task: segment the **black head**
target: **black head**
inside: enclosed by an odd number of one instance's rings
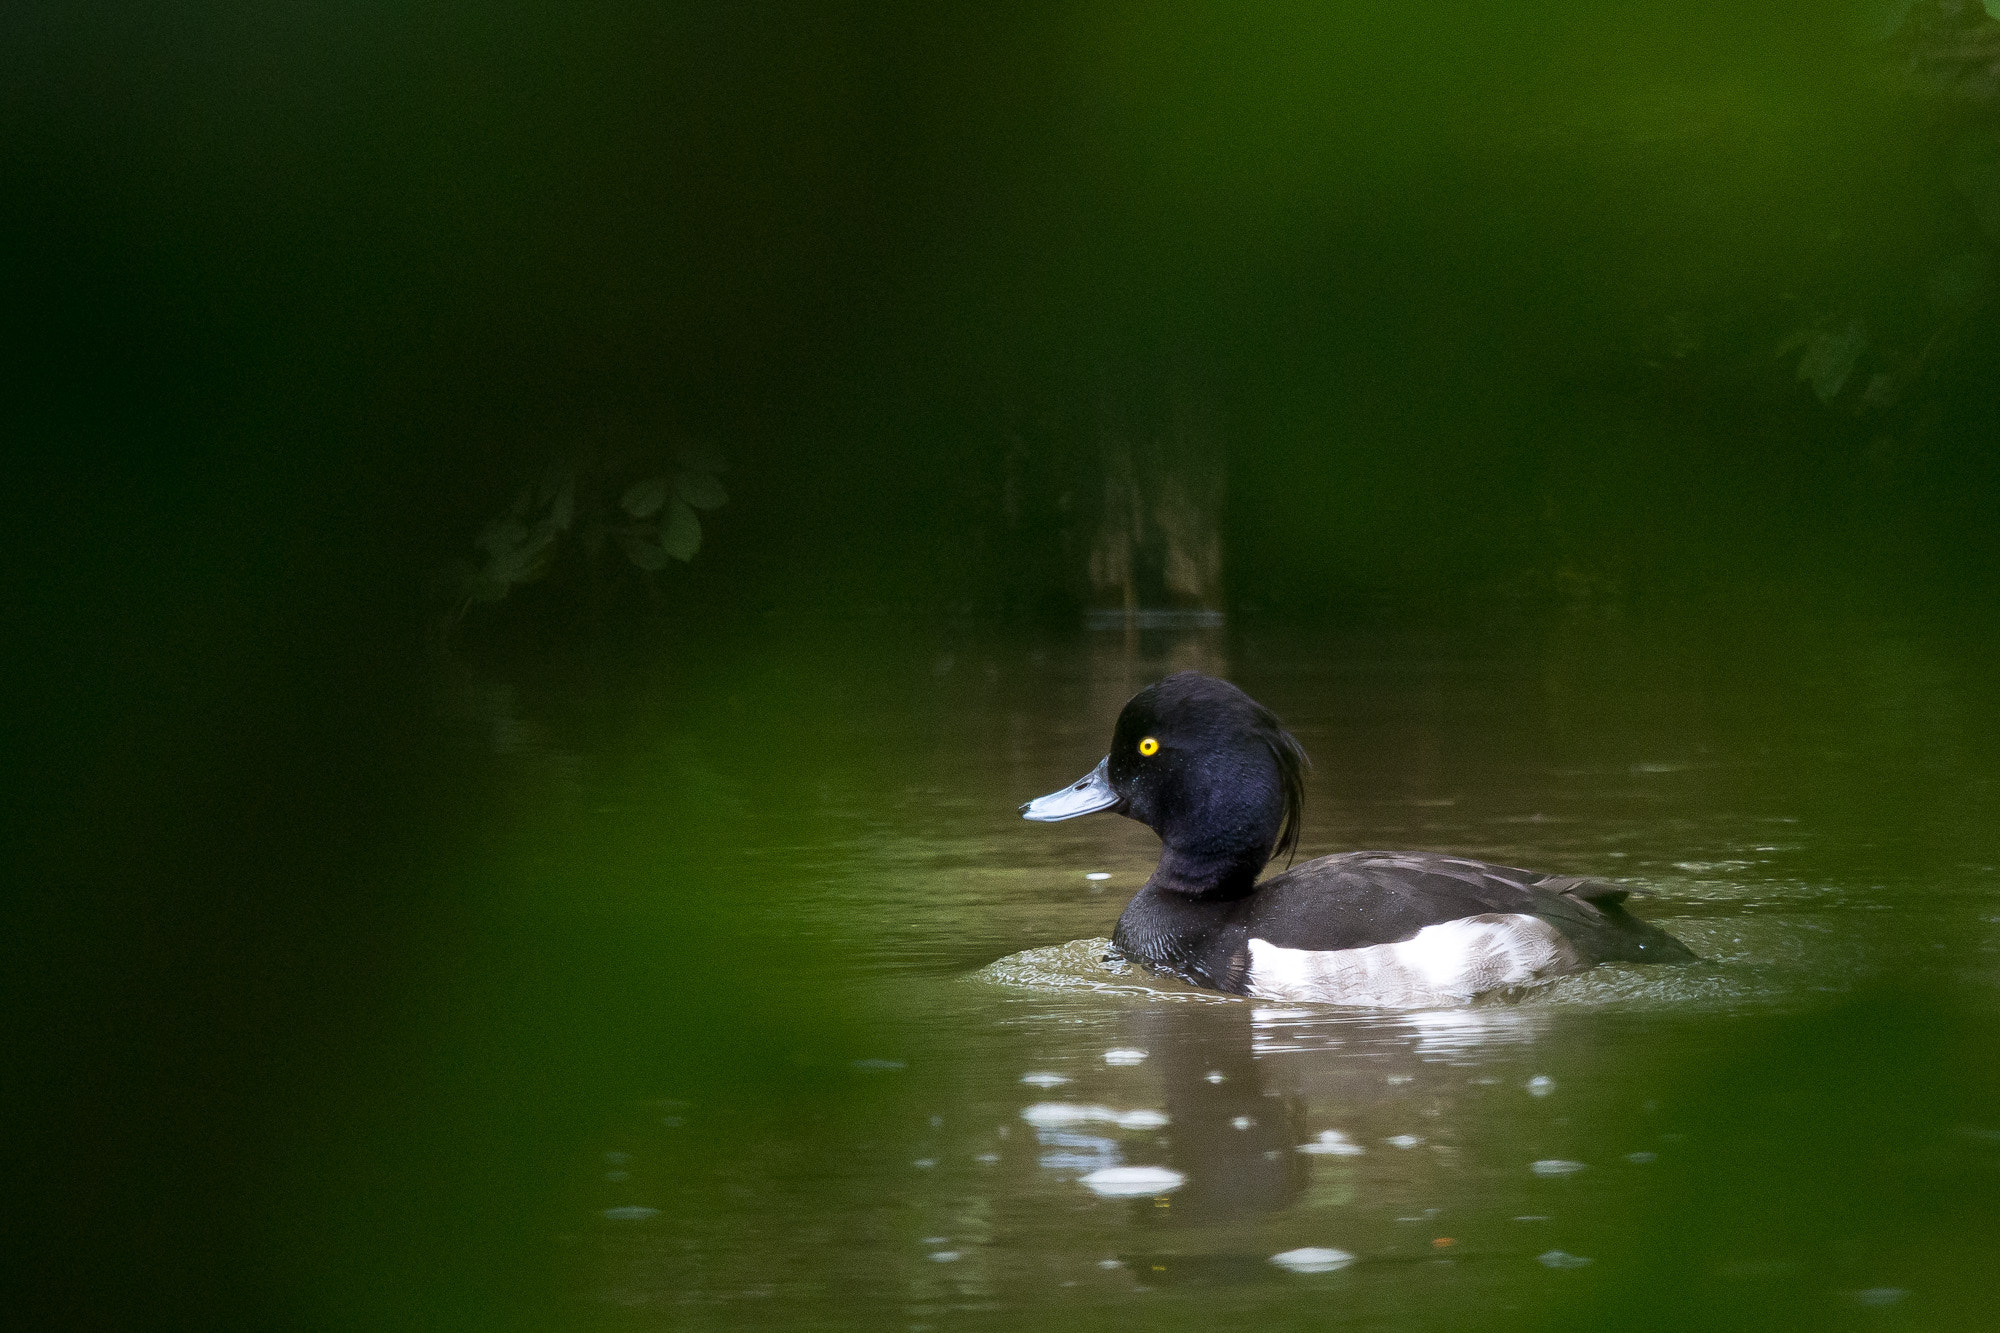
[[[1230,683],[1185,671],[1142,690],[1127,703],[1116,724],[1105,774],[1120,800],[1116,810],[1153,828],[1193,874],[1204,864],[1212,864],[1218,877],[1236,880],[1246,869],[1251,880],[1269,859],[1292,854],[1299,838],[1307,756],[1271,712]]]

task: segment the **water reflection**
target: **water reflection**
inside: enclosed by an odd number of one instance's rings
[[[1175,1217],[1196,1223],[1281,1211],[1297,1203],[1313,1184],[1324,1200],[1354,1203],[1369,1192],[1381,1199],[1441,1195],[1439,1176],[1455,1169],[1466,1146],[1480,1141],[1495,1092],[1516,1103],[1535,1076],[1522,1077],[1512,1057],[1531,1047],[1547,1016],[1500,1008],[1407,1014],[1275,1009],[1241,1001],[1227,1006],[1140,1005],[1126,1019],[1132,1038],[1152,1044],[1171,1129],[1168,1159],[1188,1176],[1187,1188],[1174,1199]]]
[[[1174,1199],[1175,1221],[1206,1222],[1270,1212],[1291,1204],[1304,1189],[1308,1161],[1294,1149],[1305,1138],[1305,1109],[1299,1098],[1267,1087],[1253,1045],[1249,1008],[1241,1003],[1215,1006],[1149,1005],[1136,1007],[1129,1019],[1133,1041],[1150,1049],[1172,1127],[1168,1135],[1168,1161],[1188,1177],[1187,1187]]]
[[[1572,634],[1550,649],[1351,641],[1291,643],[1238,634],[1151,630],[1046,643],[953,641],[945,671],[932,644],[727,681],[626,767],[577,725],[497,728],[525,808],[562,810],[576,832],[560,875],[522,874],[548,901],[593,907],[564,945],[580,962],[565,988],[593,997],[558,1036],[615,1030],[617,1057],[650,1070],[640,1107],[574,1154],[578,1187],[559,1232],[585,1256],[584,1299],[632,1308],[636,1327],[790,1328],[826,1324],[1037,1327],[1140,1316],[1182,1284],[1231,1305],[1402,1326],[1460,1327],[1469,1308],[1547,1315],[1582,1282],[1628,1283],[1668,1245],[1692,1246],[1739,1178],[1795,1187],[1815,1169],[1781,1139],[1818,1113],[1807,1098],[1758,1092],[1784,1115],[1713,1079],[1711,1063],[1744,1024],[1804,1012],[1896,961],[1994,976],[1992,767],[1970,744],[1906,753],[1839,708],[1842,691],[1783,670],[1726,688],[1698,683],[1674,644]],[[1639,905],[1710,961],[1684,970],[1602,969],[1476,1008],[1398,1014],[1263,1004],[1198,992],[1104,960],[1103,936],[1157,852],[1149,832],[1114,819],[1023,834],[1013,806],[1094,763],[1129,693],[1179,665],[1237,676],[1294,722],[1316,753],[1306,852],[1410,844],[1632,880],[1651,895]],[[1911,1263],[1822,1262],[1831,1250],[1745,1226],[1681,1264],[1692,1281],[1906,1291],[1914,1309],[1941,1280]],[[1967,1102],[1944,1145],[1915,1136],[1828,1135],[1828,1151],[1990,1154],[1992,1115]],[[1775,1038],[1758,1069],[1819,1078]],[[1106,1196],[1085,1178],[1135,1168],[1134,1195]],[[790,960],[744,982],[737,965],[786,949]],[[678,964],[703,980],[670,992],[649,980]],[[494,717],[549,716],[527,690]],[[1885,1253],[1895,1241],[1864,1217],[1851,1230]],[[1914,831],[1947,822],[1948,846],[1925,851]],[[636,994],[654,1008],[616,1029]],[[1830,739],[1868,764],[1826,758]],[[521,957],[550,956],[538,934]]]
[[[1185,1180],[1148,1201],[1147,1225],[1203,1226],[1284,1212],[1315,1191],[1321,1205],[1443,1199],[1443,1180],[1466,1168],[1466,1153],[1483,1154],[1496,1129],[1503,1138],[1526,1120],[1561,1121],[1561,1107],[1547,1102],[1557,1082],[1532,1064],[1536,1043],[1557,1022],[1557,1014],[1502,1007],[1411,1014],[1270,1008],[1243,1001],[1187,1006],[1159,997],[1125,1006],[1109,1054],[1144,1051],[1144,1061],[1107,1062],[1078,1078],[1065,1102],[1033,1102],[1021,1111],[1041,1146],[1040,1168],[1069,1181],[1108,1167],[1167,1167]],[[1533,1164],[1555,1160],[1546,1140],[1517,1152],[1516,1172],[1548,1176]],[[1157,1135],[1118,1135],[1113,1129],[1159,1129]]]

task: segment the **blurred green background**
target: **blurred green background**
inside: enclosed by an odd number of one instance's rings
[[[1727,700],[1792,678],[1788,647],[1899,626],[1850,679],[1873,684],[1857,747],[1909,757],[1964,746],[1920,812],[1867,785],[1841,791],[1918,859],[1939,805],[1985,815],[2000,456],[2000,25],[1977,4],[1091,5],[220,5],[91,8],[21,0],[0,16],[0,436],[8,443],[9,1071],[11,1258],[40,1326],[551,1326],[573,1309],[533,1216],[556,1191],[545,1163],[488,1169],[692,1071],[752,1103],[793,1078],[771,1052],[867,1045],[896,1005],[852,987],[841,928],[773,930],[734,853],[785,836],[811,841],[833,753],[857,789],[943,764],[920,741],[956,704],[911,704],[939,660],[1074,653],[1086,612],[1129,605],[1215,611],[1270,632],[1496,634],[1543,662],[1549,625],[1623,624]],[[589,788],[645,792],[649,825],[615,840],[574,826],[560,766],[523,774],[477,743],[520,711],[593,758]],[[1839,1020],[1865,1033],[1942,1004],[1941,1061],[1985,1041],[1972,1001],[1891,995]],[[623,912],[666,859],[691,887],[668,911]],[[1944,864],[1971,864],[1990,844],[1957,820]],[[686,501],[701,539],[686,561],[665,524]],[[1607,665],[1581,693],[1615,711],[1621,674]],[[966,968],[1005,950],[975,931],[955,945]],[[658,474],[681,498],[635,503],[630,486]]]

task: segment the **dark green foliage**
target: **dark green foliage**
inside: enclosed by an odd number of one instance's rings
[[[605,550],[614,545],[644,578],[664,570],[673,561],[690,562],[700,549],[704,533],[695,509],[716,510],[729,499],[717,475],[728,467],[724,457],[707,446],[689,443],[675,449],[672,469],[623,480],[634,467],[614,452],[581,449],[548,465],[539,483],[523,488],[506,510],[486,525],[473,543],[482,559],[455,563],[446,574],[454,602],[447,629],[475,605],[500,603],[516,588],[542,580],[566,552],[583,563],[589,587],[606,579]]]

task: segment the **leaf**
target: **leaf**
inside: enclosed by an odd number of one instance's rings
[[[552,460],[545,469],[536,492],[536,502],[548,505],[566,487],[573,486],[574,472],[567,460],[559,457]]]
[[[1866,30],[1873,36],[1885,39],[1892,36],[1902,27],[1914,5],[1914,0],[1871,0],[1866,6],[1867,18]],[[1984,0],[1990,13],[1998,0]]]
[[[661,543],[667,553],[684,562],[690,561],[699,549],[702,535],[698,518],[686,504],[677,499],[671,503],[662,524]]]
[[[628,486],[621,499],[621,508],[634,518],[646,518],[658,512],[668,498],[668,479],[662,475],[643,479]]]
[[[621,547],[636,566],[646,571],[658,571],[668,564],[668,552],[660,545],[633,531],[621,529],[615,532],[615,537]]]
[[[516,519],[504,516],[488,524],[475,541],[475,546],[486,553],[496,562],[510,555],[528,539],[529,533],[527,526]]]
[[[1967,251],[1957,256],[1934,271],[1927,283],[1927,292],[1933,311],[1940,316],[1952,316],[1969,310],[1980,302],[1990,284],[1993,264],[1989,255],[1978,251]]]
[[[726,471],[728,467],[726,458],[712,446],[698,441],[685,441],[676,450],[677,462],[685,469],[716,474]]]
[[[1811,339],[1798,365],[1797,378],[1811,384],[1821,402],[1829,402],[1841,392],[1868,342],[1866,325],[1856,316],[1837,331],[1819,333]]]
[[[548,521],[558,530],[567,531],[574,520],[575,506],[575,486],[573,480],[568,480],[559,488],[551,502]]]
[[[675,490],[679,497],[696,510],[713,510],[727,503],[727,493],[716,478],[710,473],[691,470],[684,470],[677,473],[674,480]]]
[[[525,539],[517,545],[494,551],[484,572],[485,576],[506,583],[525,583],[533,580],[544,571],[553,542],[553,532],[544,529]]]
[[[1982,6],[1989,18],[2000,20],[2000,0],[1982,0]]]
[[[483,572],[473,577],[468,586],[468,595],[472,601],[484,604],[497,603],[506,596],[511,586],[509,582],[495,578]]]
[[[2000,145],[1987,133],[1970,133],[1960,141],[1954,152],[1956,160],[1952,175],[1954,186],[1970,203],[1981,228],[1989,240],[2000,240]]]

